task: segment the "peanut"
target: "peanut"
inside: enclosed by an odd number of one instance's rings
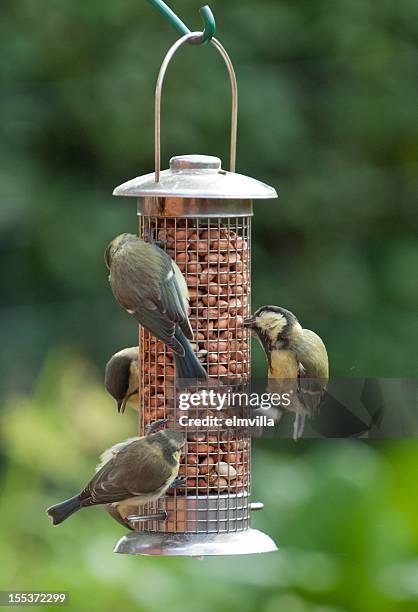
[[[202,432],[196,432],[192,434],[189,434],[188,436],[188,440],[191,442],[201,442],[205,440],[206,438],[206,434]]]
[[[186,459],[187,464],[191,465],[195,465],[198,464],[199,461],[197,456],[195,455],[188,455]]]
[[[179,469],[178,474],[181,476],[186,476],[184,475],[191,476],[195,476],[199,473],[199,469],[197,465],[185,465],[187,466],[182,465]]]
[[[201,273],[199,276],[200,283],[204,285],[206,284],[206,285],[212,281],[216,278],[217,271],[209,268]]]
[[[188,447],[188,452],[200,454],[198,455],[207,455],[214,452],[214,447],[205,442],[199,442],[197,443],[189,443],[187,449]]]
[[[212,470],[215,465],[215,463],[214,459],[210,456],[208,456],[203,459],[203,460],[199,465],[199,473],[202,474],[207,474]]]
[[[210,246],[211,250],[216,251],[230,251],[235,250],[235,248],[231,241],[227,239],[218,239],[220,240],[215,240],[210,243]]]
[[[214,488],[220,490],[218,491],[222,491],[228,488],[228,481],[222,476],[218,476],[217,474],[213,474],[206,477],[206,481],[210,484],[210,488]]]
[[[218,264],[223,262],[225,261],[225,257],[221,254],[213,253],[207,253],[203,258],[205,262],[214,263]]]
[[[243,370],[243,364],[234,362],[230,362],[229,367],[230,371],[234,374],[241,374]]]
[[[200,273],[202,271],[202,267],[200,263],[190,262],[188,266],[188,272],[194,274]]]
[[[213,365],[209,366],[209,374],[213,375],[224,376],[228,373],[227,369],[225,366],[221,365],[217,364],[219,365]]]
[[[225,285],[229,284],[230,280],[230,274],[228,273],[220,273],[218,276],[218,283],[221,284]],[[231,280],[232,282],[232,277]]]
[[[217,308],[207,308],[207,307],[202,309],[202,317],[205,319],[215,319],[219,317],[219,312]]]
[[[214,295],[218,295],[222,293],[222,288],[218,285],[214,283],[210,283],[212,284],[209,284],[209,294]]]
[[[207,306],[215,306],[217,301],[216,296],[212,296],[204,295],[206,296],[202,296],[202,302]]]

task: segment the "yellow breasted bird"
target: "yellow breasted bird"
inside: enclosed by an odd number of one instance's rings
[[[306,415],[312,416],[318,408],[327,386],[329,375],[328,355],[324,343],[316,333],[307,329],[303,329],[295,315],[287,309],[276,306],[267,305],[260,308],[249,318],[244,321],[244,325],[251,329],[252,333],[257,336],[265,352],[268,364],[269,391],[276,392],[285,390],[296,393],[288,409],[296,413],[294,428],[294,438],[299,438],[303,430]]]
[[[176,479],[179,468],[179,459],[185,443],[185,436],[183,432],[171,428],[155,432],[156,427],[160,426],[163,421],[156,421],[149,429],[147,435],[117,444],[103,454],[96,474],[79,494],[61,503],[48,508],[47,512],[52,518],[54,525],[60,524],[72,514],[83,508],[97,505],[112,504],[122,520],[132,513],[133,504],[139,506],[159,498]]]
[[[189,340],[194,337],[187,314],[189,301],[187,284],[177,265],[164,251],[155,245],[144,241],[134,234],[124,234],[117,236],[108,246],[105,253],[105,262],[110,271],[109,280],[115,298],[143,327],[173,350],[177,379],[207,379],[207,374],[192,349]]]
[[[105,375],[105,388],[114,398],[117,402],[118,411],[123,413],[128,403],[138,411],[139,405],[138,393],[139,383],[138,354],[138,346],[126,348],[114,354],[106,364]]]

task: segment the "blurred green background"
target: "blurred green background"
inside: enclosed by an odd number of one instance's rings
[[[153,169],[153,94],[158,67],[177,34],[144,0],[101,2],[97,0],[2,0],[0,11],[0,195],[1,275],[0,430],[0,589],[69,589],[73,608],[95,610],[253,610],[293,612],[407,612],[418,609],[418,496],[414,475],[418,467],[418,449],[415,440],[372,445],[353,441],[297,442],[258,441],[254,447],[254,499],[265,501],[266,509],[253,522],[279,540],[282,552],[253,558],[191,560],[134,558],[112,555],[112,546],[124,531],[99,508],[80,513],[59,528],[52,529],[43,508],[71,494],[88,479],[101,449],[135,432],[135,414],[119,418],[102,387],[103,366],[114,351],[135,342],[136,327],[112,299],[103,262],[104,247],[115,234],[136,229],[135,202],[111,197],[111,191],[119,183]],[[416,376],[418,246],[417,242],[418,134],[418,6],[415,0],[390,1],[354,0],[267,1],[211,0],[219,35],[235,64],[240,92],[238,170],[277,187],[280,200],[255,204],[253,304],[276,303],[292,309],[304,325],[318,331],[327,343],[333,376]],[[163,96],[162,142],[164,167],[171,155],[196,152],[228,158],[229,92],[224,65],[210,46],[184,48],[170,68]],[[170,4],[193,30],[200,28],[197,1],[178,0]],[[260,349],[254,344],[255,371],[261,374],[265,367]]]

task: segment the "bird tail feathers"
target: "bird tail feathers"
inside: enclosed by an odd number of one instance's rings
[[[48,515],[51,516],[54,525],[58,525],[68,518],[68,517],[81,508],[79,497],[78,495],[65,501],[50,507],[47,510]]]
[[[199,361],[196,355],[193,351],[189,341],[183,332],[177,327],[176,332],[174,336],[184,349],[184,357],[173,352],[175,361],[177,379],[187,379],[191,380],[200,379],[207,379],[207,373]]]

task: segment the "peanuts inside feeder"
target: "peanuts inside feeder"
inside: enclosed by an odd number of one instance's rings
[[[251,221],[254,199],[277,198],[274,189],[254,179],[235,173],[237,99],[235,75],[230,59],[219,42],[212,38],[212,43],[222,56],[227,66],[232,86],[231,171],[223,170],[219,158],[202,155],[185,155],[173,157],[168,170],[160,171],[160,111],[161,89],[166,68],[173,54],[191,35],[186,35],[173,45],[162,65],[157,83],[155,125],[156,147],[156,172],[130,180],[115,189],[114,195],[138,198],[139,235],[146,241],[155,243],[176,261],[187,282],[190,299],[189,319],[194,333],[193,348],[209,376],[205,391],[245,393],[249,382],[251,362],[249,331],[243,327],[244,318],[251,313]],[[266,535],[250,527],[250,512],[261,507],[250,502],[251,468],[251,439],[247,427],[226,427],[224,423],[213,425],[211,417],[225,418],[235,413],[241,418],[246,416],[247,407],[217,409],[206,404],[201,388],[194,388],[198,401],[184,411],[179,400],[182,390],[175,387],[175,370],[172,353],[164,344],[140,327],[139,350],[139,390],[140,412],[139,435],[152,421],[167,418],[169,427],[178,427],[182,417],[206,419],[207,426],[186,426],[187,441],[179,472],[184,482],[163,497],[141,509],[141,515],[129,517],[134,531],[121,538],[114,550],[120,553],[158,555],[203,555],[244,554],[276,550],[276,544]]]

